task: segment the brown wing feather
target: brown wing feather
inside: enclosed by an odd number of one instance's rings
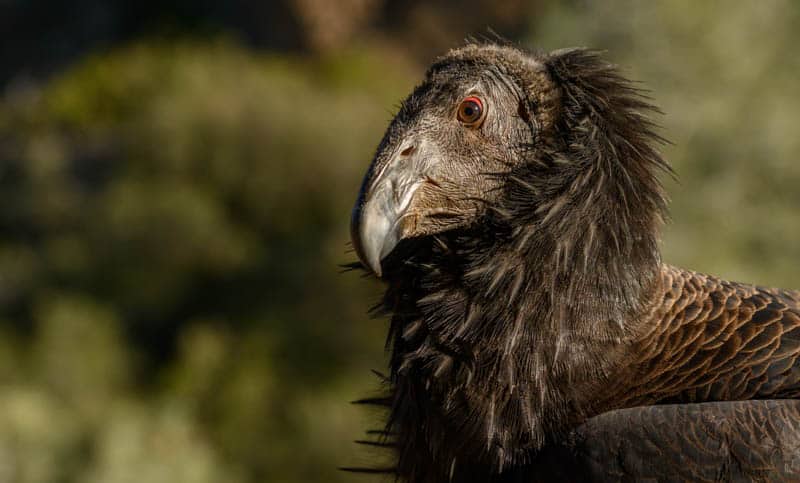
[[[664,287],[660,310],[655,311],[655,319],[647,323],[644,334],[635,344],[635,358],[629,366],[632,371],[625,388],[614,393],[616,407],[669,402],[692,402],[776,398],[797,398],[800,393],[800,292],[768,289],[725,281],[714,277],[666,266],[663,271]]]

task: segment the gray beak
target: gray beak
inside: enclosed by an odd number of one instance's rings
[[[378,277],[382,276],[381,262],[392,251],[402,238],[405,215],[418,188],[424,183],[425,177],[424,173],[425,163],[422,150],[413,144],[406,142],[381,168],[377,165],[369,171],[362,185],[361,191],[352,212],[351,223],[351,236],[354,248],[361,262],[372,270]],[[378,173],[372,178],[374,172]]]

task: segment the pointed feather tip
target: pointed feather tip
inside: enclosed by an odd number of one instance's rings
[[[365,270],[362,264],[358,260],[353,262],[349,262],[337,264],[337,266],[340,270],[339,273],[343,273],[360,270]]]
[[[388,407],[391,406],[391,399],[387,397],[375,397],[371,398],[364,398],[350,401],[351,404],[360,405],[372,405]]]
[[[393,448],[397,447],[396,443],[383,441],[359,440],[354,440],[354,443],[362,445],[377,447],[384,448]]]
[[[351,473],[372,474],[397,474],[397,470],[395,467],[375,468],[349,467],[338,467],[337,470]]]

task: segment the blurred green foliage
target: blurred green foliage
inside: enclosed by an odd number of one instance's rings
[[[380,286],[337,268],[355,257],[347,249],[349,213],[360,179],[396,105],[420,77],[425,62],[410,61],[391,40],[353,44],[320,56],[254,52],[228,40],[140,41],[88,57],[44,83],[10,88],[0,103],[0,482],[249,482],[352,481],[334,468],[374,460],[374,455],[348,443],[381,419],[346,401],[370,394],[379,385],[368,369],[383,367],[384,323],[367,319],[366,310],[379,296]],[[737,279],[800,288],[800,91],[800,57],[791,54],[800,37],[800,8],[790,1],[772,0],[749,9],[678,2],[648,4],[622,1],[536,4],[525,45],[546,48],[581,45],[603,48],[631,77],[643,80],[664,112],[664,134],[675,143],[663,148],[682,182],[666,181],[675,203],[664,243],[667,261]]]
[[[10,324],[2,349],[6,429],[0,432],[0,467],[7,457],[12,481],[296,481],[346,479],[334,470],[345,461],[359,414],[346,401],[374,389],[369,368],[382,366],[382,325],[366,321],[366,306],[378,293],[354,274],[342,275],[337,265],[353,260],[347,252],[347,221],[362,170],[390,115],[386,109],[411,86],[412,67],[383,63],[376,52],[348,52],[317,62],[258,55],[224,42],[143,43],[88,59],[39,89],[17,92],[5,99],[0,120],[3,153],[0,225],[0,297]],[[387,76],[372,82],[375,70]]]

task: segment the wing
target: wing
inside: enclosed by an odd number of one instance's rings
[[[619,378],[623,386],[611,394],[611,402],[605,410],[662,403],[697,402],[754,399],[790,399],[800,397],[800,292],[770,289],[724,281],[717,278],[667,266],[663,272],[666,289],[659,308],[636,349],[637,356],[630,361],[631,374]]]
[[[747,401],[650,406],[613,411],[594,417],[575,430],[565,444],[547,447],[532,464],[533,481],[800,481],[800,401],[786,400]]]

